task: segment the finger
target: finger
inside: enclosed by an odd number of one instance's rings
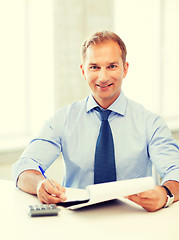
[[[43,195],[41,195],[41,199],[40,199],[43,204],[47,204],[47,200],[45,196]]]
[[[131,195],[124,197],[136,203],[139,203],[140,202],[140,198],[136,193],[135,195]]]
[[[58,185],[59,190],[58,190],[52,186],[50,182],[47,180],[43,182],[42,183],[41,187],[42,186],[41,190],[42,188],[42,193],[44,196],[46,201],[49,202],[53,203],[65,201],[66,199],[66,197],[64,191],[65,191],[63,186]]]
[[[150,211],[155,211],[156,209],[155,205],[154,207],[152,200],[151,202],[150,199],[140,198],[139,196],[135,195],[131,195],[127,197],[127,198],[143,208],[147,211],[152,212]]]
[[[138,195],[140,194],[134,194],[136,195],[132,195],[125,197],[128,199],[136,203],[137,204],[142,206],[146,205],[150,205],[151,203],[151,199],[147,198],[142,198]]]
[[[58,190],[52,186],[52,185],[48,180],[43,182],[42,183],[42,187],[44,187],[45,191],[49,194],[53,196],[61,199],[61,201],[64,201],[65,199],[64,189],[63,187],[59,185],[58,188],[60,190]]]
[[[37,191],[37,195],[39,199],[41,202],[50,203],[55,203],[63,201],[67,200],[65,195],[63,186],[61,189],[60,187],[58,188],[62,190],[57,191],[49,182],[48,180],[43,180],[38,184]]]
[[[66,191],[65,187],[64,187],[60,185],[61,186],[56,185],[57,189],[60,191],[65,193]]]
[[[38,182],[36,192],[38,196],[39,194],[40,188],[42,187],[42,183],[46,180],[44,179],[42,179],[42,180]]]
[[[66,200],[66,196],[62,196],[65,194],[62,193],[61,197],[57,197],[53,195],[50,194],[43,189],[42,191],[39,191],[39,200],[44,203],[49,204],[53,204],[51,203],[55,204]]]
[[[124,198],[127,198],[131,200],[133,199],[134,201],[136,198],[137,202],[140,198],[140,200],[145,199],[152,199],[156,197],[155,191],[152,189],[153,190],[149,190],[144,192],[140,192],[140,193],[127,196]]]
[[[151,198],[150,199],[155,197],[156,195],[154,190],[147,190],[149,191],[142,192],[138,194],[137,195],[141,198],[145,198],[143,199],[147,198]]]
[[[60,192],[64,192],[65,193],[66,192],[66,188],[56,182],[52,180],[52,181],[57,188]]]
[[[148,191],[133,195],[132,195],[125,197],[132,201],[141,206],[148,211],[155,211],[163,207],[166,201],[166,197],[164,192],[163,194],[163,190],[161,186],[157,186],[152,190],[148,190]]]
[[[54,204],[64,201],[62,198],[59,198],[55,196],[50,195],[47,193],[43,195],[43,201],[48,204]]]
[[[42,186],[42,183],[46,180],[44,179],[40,181],[39,182],[37,185],[37,191],[36,189],[37,196],[42,203],[44,202],[43,196],[43,192],[44,190]]]

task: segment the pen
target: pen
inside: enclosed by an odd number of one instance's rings
[[[38,166],[42,174],[45,178],[46,179],[48,180],[55,189],[59,191],[52,181],[45,175],[45,171],[40,167],[42,166]]]

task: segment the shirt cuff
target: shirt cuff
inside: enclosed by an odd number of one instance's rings
[[[167,181],[175,181],[179,182],[179,168],[178,168],[176,169],[175,169],[166,174],[164,178],[162,179],[161,184],[162,185]]]
[[[19,177],[19,175],[23,172],[27,170],[35,170],[39,171],[38,165],[39,164],[31,159],[24,159],[23,162],[21,158],[20,160],[19,160],[13,165],[12,170],[12,179],[16,186],[17,188],[17,181]]]

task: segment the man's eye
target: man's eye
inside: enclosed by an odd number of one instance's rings
[[[117,67],[117,66],[113,64],[108,67],[113,69]]]
[[[99,68],[96,66],[91,66],[90,69],[95,70]]]

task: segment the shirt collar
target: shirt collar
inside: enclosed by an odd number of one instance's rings
[[[108,110],[110,110],[124,116],[126,111],[127,100],[123,92],[121,91],[120,95],[118,97],[108,108]],[[99,106],[93,97],[92,94],[90,94],[87,100],[86,111],[88,112],[95,108],[95,107],[99,107]]]

